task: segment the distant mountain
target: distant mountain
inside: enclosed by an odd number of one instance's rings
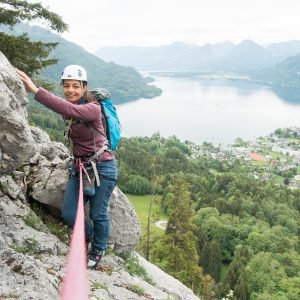
[[[57,83],[60,81],[60,75],[65,66],[71,64],[76,64],[81,65],[87,70],[88,76],[89,88],[100,87],[105,87],[110,90],[116,103],[124,102],[131,99],[144,98],[151,98],[161,94],[161,90],[155,86],[147,84],[151,81],[149,78],[145,78],[132,67],[124,67],[112,62],[108,63],[96,56],[88,52],[82,47],[75,44],[64,39],[58,35],[38,26],[31,26],[23,24],[18,24],[11,30],[6,26],[0,26],[0,30],[11,34],[18,35],[24,32],[27,32],[31,40],[36,41],[51,42],[49,41],[59,42],[59,44],[49,57],[58,58],[59,60],[57,64],[47,67],[42,71],[41,75]]]
[[[239,44],[231,48],[231,49],[227,54],[223,56],[214,63],[214,68],[221,70],[240,71],[245,71],[249,70],[258,69],[270,66],[273,64],[271,57],[267,50],[258,44],[250,40],[244,40]]]
[[[290,41],[278,43],[275,43],[270,45],[265,48],[271,55],[273,57],[274,61],[279,62],[291,56],[293,56],[299,53],[300,53],[300,41],[294,40]]]
[[[273,85],[278,85],[283,87],[296,88],[300,88],[300,52],[298,55],[290,57],[279,63],[269,68],[264,69],[253,73],[252,78],[258,80],[260,80]]]
[[[221,43],[217,43],[212,45],[213,49],[214,52],[217,57],[222,57],[227,55],[232,49],[235,45],[230,41],[225,41]]]
[[[199,68],[205,66],[215,58],[214,52],[210,44],[208,44],[202,47],[195,45],[186,44],[181,42],[176,42],[170,45],[154,47],[104,47],[97,50],[94,54],[107,61],[112,61],[123,65],[132,66],[140,70],[166,70],[189,69]]]
[[[140,70],[175,70],[179,71],[194,70],[199,70],[247,72],[269,67],[287,58],[300,52],[300,41],[294,41],[274,44],[264,47],[250,40],[243,40],[240,44],[236,45],[229,41],[216,44],[206,44],[202,46],[177,42],[170,45],[155,47],[103,47],[98,49],[94,54],[106,61],[112,61],[123,65],[132,66]]]

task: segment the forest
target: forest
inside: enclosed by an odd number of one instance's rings
[[[122,191],[132,194],[148,194],[157,195],[161,209],[168,217],[167,227],[163,238],[149,231],[143,236],[138,250],[152,262],[190,287],[204,299],[220,299],[233,292],[232,299],[300,299],[300,247],[299,234],[300,190],[290,190],[285,186],[256,180],[247,172],[242,161],[220,161],[205,157],[191,158],[191,143],[179,141],[176,137],[163,138],[158,133],[150,137],[123,138],[116,154],[119,166],[119,180],[118,184]]]

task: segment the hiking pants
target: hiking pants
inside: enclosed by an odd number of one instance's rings
[[[109,237],[109,226],[110,224],[108,212],[108,204],[113,190],[116,185],[117,177],[117,172],[116,159],[112,160],[97,162],[97,169],[100,180],[100,187],[96,186],[95,192],[94,196],[84,196],[84,204],[89,200],[90,210],[89,218],[85,217],[85,235],[86,241],[91,241],[92,251],[99,252],[105,250],[107,247],[107,241]],[[75,221],[78,203],[79,187],[79,175],[74,166],[73,166],[70,172],[70,175],[66,187],[62,209],[62,216],[64,220],[70,228],[73,228]]]

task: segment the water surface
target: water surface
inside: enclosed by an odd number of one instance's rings
[[[189,79],[162,77],[156,77],[154,84],[163,90],[162,96],[151,99],[142,99],[117,106],[118,112],[123,128],[123,136],[131,137],[136,136],[150,136],[157,131],[164,137],[175,135],[182,141],[188,140],[199,144],[205,141],[214,143],[231,144],[238,137],[248,140],[269,134],[278,128],[293,126],[300,126],[300,101],[294,91],[290,97],[288,90],[278,89],[274,91],[270,88],[246,81],[238,80],[217,80]]]

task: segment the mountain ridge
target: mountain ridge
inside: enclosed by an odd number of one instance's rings
[[[276,85],[289,88],[297,89],[299,93],[300,87],[300,52],[299,54],[289,57],[282,61],[268,68],[265,68],[254,73],[253,72],[252,78],[259,80],[271,85]]]
[[[57,87],[55,92],[62,93],[59,87],[60,79],[60,75],[65,66],[71,64],[78,64],[84,66],[88,74],[89,88],[102,87],[106,87],[111,93],[115,103],[117,104],[140,98],[151,98],[161,94],[161,90],[153,85],[149,85],[150,79],[144,77],[132,67],[126,67],[113,63],[108,63],[87,51],[81,46],[67,40],[58,35],[38,26],[32,26],[20,23],[11,29],[7,26],[0,25],[1,30],[8,34],[18,35],[25,32],[29,35],[30,39],[34,41],[51,42],[59,42],[58,46],[50,53],[49,58],[58,58],[58,63],[47,67],[43,69],[40,75],[56,83]]]
[[[251,40],[244,40],[240,43],[235,45],[230,40],[215,44],[207,43],[201,46],[196,44],[189,44],[178,41],[168,45],[152,47],[102,47],[95,51],[94,54],[106,61],[113,61],[125,65],[129,65],[141,70],[185,70],[205,69],[213,71],[237,71],[244,72],[266,68],[271,66],[287,58],[300,52],[300,41],[291,41],[279,43],[275,43],[267,46],[260,45]]]

